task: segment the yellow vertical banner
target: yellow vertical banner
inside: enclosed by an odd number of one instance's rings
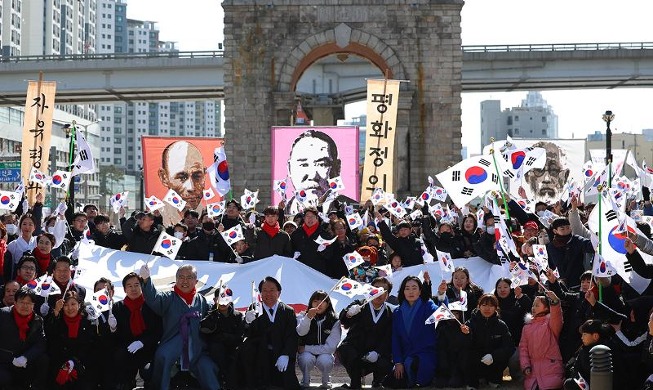
[[[388,192],[394,192],[393,173],[393,168],[395,133],[399,100],[399,80],[367,80],[367,113],[365,153],[361,191],[361,203],[370,198],[375,188],[380,188]]]
[[[49,175],[49,154],[51,142],[52,122],[55,105],[56,81],[40,81],[29,81],[24,112],[24,121],[21,156],[21,176],[26,184],[26,195],[30,204],[34,204],[36,194],[44,191],[41,184],[29,181],[31,168],[34,167]]]

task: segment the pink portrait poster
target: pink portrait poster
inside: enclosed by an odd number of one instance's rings
[[[296,210],[295,192],[302,190],[313,193],[319,197],[323,195],[329,188],[329,180],[339,176],[345,188],[338,193],[359,201],[359,138],[358,127],[354,126],[332,127],[272,127],[272,204],[278,204],[282,196],[274,190],[274,181],[286,179],[286,198],[288,203],[286,209],[293,215]]]

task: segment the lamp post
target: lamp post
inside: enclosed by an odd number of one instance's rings
[[[611,141],[612,133],[610,127],[611,122],[614,120],[615,115],[609,109],[602,115],[602,119],[606,122],[607,129],[606,127],[606,154],[605,159],[607,165],[612,161],[611,146]]]

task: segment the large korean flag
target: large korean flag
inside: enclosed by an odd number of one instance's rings
[[[613,207],[613,203],[607,196],[601,196],[601,214],[598,205],[594,208],[588,220],[588,227],[598,235],[599,233],[599,222],[601,225],[601,234],[599,238],[601,242],[601,254],[604,259],[609,261],[614,267],[618,274],[640,294],[648,287],[650,280],[642,277],[632,270],[632,267],[625,256],[627,252],[623,243],[627,237],[626,232],[619,232],[618,228],[620,223],[620,219],[626,218],[628,231],[632,233],[637,233],[636,222],[628,216],[622,214]],[[640,251],[642,257],[648,264],[653,264],[653,257],[645,253]]]
[[[499,190],[498,179],[496,173],[496,169],[491,161],[492,157],[483,155],[469,158],[438,174],[436,176],[453,201],[459,208],[463,207],[474,198],[481,195],[490,190]]]

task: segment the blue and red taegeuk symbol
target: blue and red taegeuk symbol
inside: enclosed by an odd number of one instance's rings
[[[158,202],[154,200],[150,200],[149,203],[150,206],[155,206]]]
[[[92,238],[92,234],[89,228],[85,231],[85,235],[86,239],[90,239]]]
[[[172,244],[171,240],[168,239],[164,239],[161,243],[161,247],[165,249],[171,248]]]
[[[8,196],[5,195],[0,198],[0,203],[4,205],[5,205],[9,204],[11,200],[10,200],[9,196]]]
[[[99,296],[98,297],[98,302],[103,305],[107,305],[109,302],[109,297],[103,294]]]
[[[352,290],[353,286],[351,283],[347,282],[346,282],[341,285],[341,290],[345,291],[349,291]]]
[[[526,201],[522,200],[518,200],[520,201],[517,201],[518,205],[523,209],[524,209],[528,206],[527,205]]]
[[[356,224],[356,219],[354,218],[349,218],[348,221],[349,225],[353,225]]]
[[[617,225],[610,230],[608,237],[608,242],[611,248],[617,252],[621,254],[626,254],[627,252],[624,246],[624,242],[628,235],[624,232],[614,234],[614,232],[618,227]],[[627,229],[629,233],[635,233],[635,230],[628,225]]]
[[[592,169],[586,169],[584,172],[584,176],[588,178],[592,177],[594,173]]]
[[[445,191],[441,188],[439,188],[435,190],[435,194],[438,196],[441,196],[444,192]]]
[[[216,213],[221,211],[223,209],[218,205],[213,205],[212,208],[213,212],[217,212]]]
[[[180,203],[180,199],[178,197],[174,196],[173,195],[172,199],[171,199],[174,204],[178,204]]]
[[[119,200],[121,199],[121,195],[123,194],[119,193],[115,195],[115,200]]]
[[[329,187],[332,189],[336,189],[338,187],[336,182],[335,181],[331,181],[329,184]]]
[[[231,231],[228,236],[230,237],[228,238],[235,239],[237,236],[237,232],[235,231]]]
[[[61,184],[63,180],[61,176],[59,175],[54,175],[52,178],[52,183],[56,185],[57,185]]]
[[[512,168],[516,169],[520,168],[523,163],[525,159],[525,152],[523,151],[518,151],[511,154],[511,158]]]
[[[42,174],[41,173],[37,173],[34,175],[36,179],[41,180],[44,178]]]
[[[306,197],[306,193],[305,190],[300,190],[298,194],[298,195],[300,198],[304,198]]]
[[[599,265],[599,270],[601,273],[605,273],[607,269],[607,267],[605,261],[601,261]]]
[[[36,288],[38,284],[36,280],[31,280],[27,282],[26,285],[29,289],[34,289]]]
[[[286,183],[285,181],[281,181],[279,184],[279,187],[284,190],[286,189]]]
[[[43,284],[42,282],[41,288],[43,291],[47,291],[50,290],[51,286],[49,282],[44,282]]]
[[[429,196],[428,192],[423,192],[421,196],[422,200],[429,200],[430,198],[430,194]]]
[[[379,293],[381,291],[378,289],[372,289],[369,293],[370,296],[373,296]]]
[[[538,254],[542,256],[545,254],[545,251],[543,247],[539,247],[538,250]]]
[[[356,256],[352,255],[350,255],[349,257],[348,255],[348,259],[351,263],[355,263],[357,260]]]
[[[229,173],[228,164],[226,160],[219,162],[217,169],[218,176],[223,180],[229,180],[230,176]]]
[[[443,265],[446,266],[448,265],[448,261],[446,256],[442,256],[441,259],[440,259]]]
[[[479,184],[483,182],[487,179],[488,175],[486,171],[482,167],[478,166],[472,166],[465,171],[465,177],[466,181],[470,184]]]

